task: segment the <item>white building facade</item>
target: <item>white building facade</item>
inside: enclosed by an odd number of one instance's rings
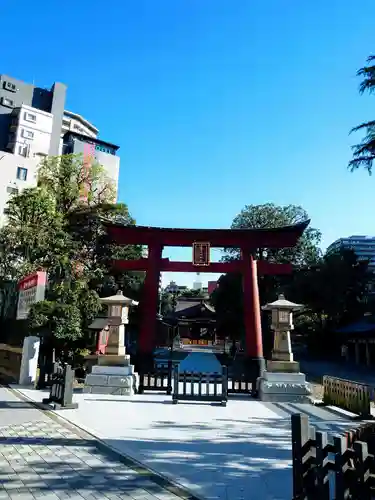
[[[26,105],[22,105],[21,107],[13,109],[11,116],[11,122],[9,130],[7,149],[12,154],[26,158],[40,158],[48,155],[50,146],[52,132],[53,118],[53,114],[36,109]]]
[[[91,138],[97,138],[99,131],[96,127],[80,115],[77,114],[70,111],[64,110],[62,122],[62,137],[65,133],[70,132],[78,133]]]
[[[6,152],[0,151],[0,225],[5,224],[7,213],[7,203],[11,196],[20,192],[25,188],[35,187],[37,180],[36,175],[38,166],[40,162],[40,158],[28,158],[18,155]]]
[[[369,264],[368,268],[371,272],[375,273],[375,237],[367,236],[358,236],[354,235],[349,237],[340,238],[333,242],[327,249],[327,254],[339,251],[342,249],[350,249],[354,251],[358,259],[368,260]]]
[[[66,86],[60,83],[55,83],[50,90],[40,88],[15,79],[6,75],[0,75],[0,225],[5,224],[7,212],[7,203],[11,195],[25,188],[35,186],[37,182],[37,173],[40,162],[44,157],[70,153],[85,154],[89,151],[94,152],[93,156],[104,168],[108,177],[114,184],[117,192],[120,160],[117,154],[119,147],[97,138],[99,130],[81,115],[65,110]]]

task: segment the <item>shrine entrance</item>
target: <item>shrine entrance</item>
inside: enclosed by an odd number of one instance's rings
[[[115,223],[106,223],[107,232],[111,241],[119,245],[143,245],[148,247],[148,257],[136,260],[119,260],[114,263],[116,269],[124,271],[146,271],[143,294],[140,304],[141,310],[141,322],[138,346],[138,362],[152,364],[156,337],[160,272],[178,272],[241,273],[243,277],[245,342],[246,368],[249,377],[255,381],[264,369],[261,323],[261,313],[259,300],[258,275],[279,275],[292,273],[292,264],[278,264],[260,260],[255,260],[253,256],[256,250],[265,248],[270,249],[288,248],[295,246],[310,221],[305,221],[295,225],[278,228],[252,229],[175,229],[139,226],[126,226]],[[163,248],[167,246],[175,246],[191,247],[193,252],[192,262],[176,262],[162,257]],[[224,248],[226,247],[239,248],[241,252],[241,259],[230,262],[210,262],[210,248]]]

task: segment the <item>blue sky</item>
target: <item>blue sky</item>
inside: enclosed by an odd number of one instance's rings
[[[348,173],[346,166],[351,155],[350,146],[358,138],[347,135],[352,126],[375,117],[375,97],[359,96],[356,71],[375,50],[374,32],[375,4],[374,0],[362,0],[359,8],[353,0],[112,0],[88,0],[56,2],[2,0],[2,45],[0,71],[47,88],[56,80],[68,85],[68,109],[82,114],[100,128],[100,137],[121,146],[120,200],[127,203],[138,224],[173,227],[229,227],[233,218],[245,205],[269,202],[302,205],[311,216],[312,224],[323,232],[323,248],[338,237],[355,234],[374,234],[375,180],[364,172]],[[171,250],[165,254],[183,261],[191,258],[191,249]],[[189,284],[195,279],[194,275],[179,275],[178,282]]]

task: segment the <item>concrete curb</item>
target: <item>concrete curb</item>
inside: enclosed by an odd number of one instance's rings
[[[16,396],[20,400],[29,404],[36,409],[41,411],[54,421],[67,428],[76,434],[81,438],[92,442],[99,450],[124,464],[126,466],[134,470],[140,475],[147,476],[152,481],[169,492],[184,500],[206,500],[205,497],[199,496],[195,493],[190,492],[189,490],[173,480],[146,466],[139,461],[116,449],[88,431],[75,424],[73,424],[55,411],[48,405],[36,402],[32,400],[15,388],[0,384]]]

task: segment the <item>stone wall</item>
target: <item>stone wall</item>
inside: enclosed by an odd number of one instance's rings
[[[22,347],[14,347],[7,344],[0,344],[0,380],[9,383],[18,383],[19,379],[21,365],[22,355]]]

